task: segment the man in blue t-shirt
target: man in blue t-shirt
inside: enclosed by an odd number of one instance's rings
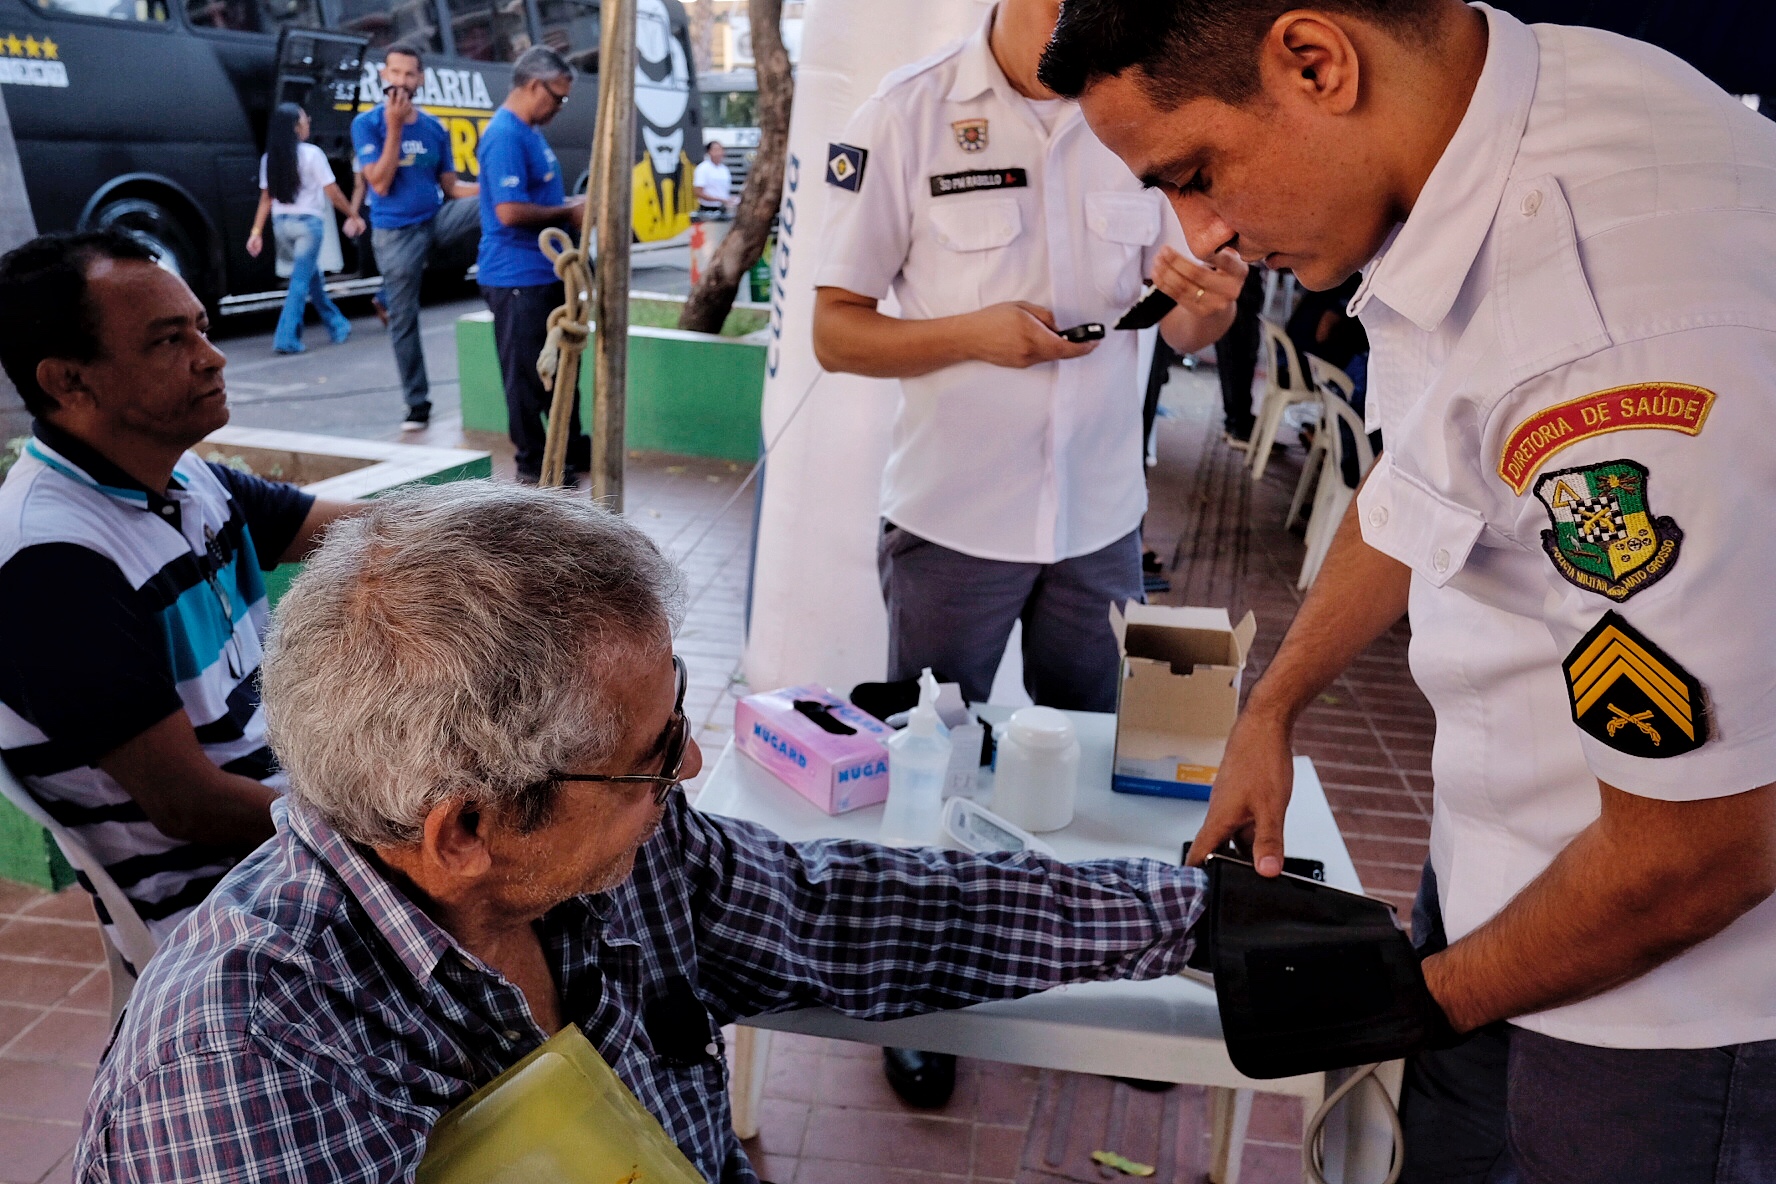
[[[563,301],[563,286],[539,246],[540,231],[548,226],[576,223],[584,197],[565,198],[560,164],[538,129],[552,120],[566,102],[573,83],[573,70],[557,52],[539,45],[524,52],[514,64],[512,89],[479,140],[481,237],[478,259],[480,289],[492,312],[519,480],[534,483],[540,476],[546,435],[543,424],[551,399],[535,368],[546,337],[549,313]],[[576,399],[570,423],[567,469],[583,471],[590,466],[590,441],[583,433]]]
[[[425,263],[436,241],[464,218],[445,206],[444,198],[474,198],[478,185],[460,181],[454,168],[448,134],[441,122],[415,106],[415,97],[424,81],[422,51],[406,42],[389,46],[380,72],[386,101],[354,118],[352,131],[356,160],[370,192],[370,217],[375,255],[384,280],[383,297],[407,410],[403,430],[418,431],[429,425],[431,403],[418,323],[420,288]]]

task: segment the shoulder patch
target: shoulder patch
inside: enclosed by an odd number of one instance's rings
[[[1634,429],[1670,429],[1694,436],[1700,434],[1716,396],[1714,392],[1691,384],[1661,383],[1632,384],[1599,391],[1543,409],[1523,420],[1507,436],[1496,472],[1519,496],[1526,492],[1536,471],[1555,453],[1579,441],[1610,432]]]
[[[828,157],[826,167],[826,179],[829,184],[854,192],[860,190],[868,153],[866,149],[840,143],[831,143],[828,147]]]
[[[1662,578],[1675,565],[1684,535],[1672,517],[1653,517],[1649,501],[1649,468],[1632,460],[1620,459],[1594,465],[1548,472],[1535,483],[1534,493],[1550,515],[1551,529],[1542,531],[1542,545],[1560,576],[1576,586],[1622,603]]]
[[[1710,730],[1704,689],[1694,677],[1613,610],[1606,613],[1565,658],[1563,666],[1574,722],[1585,732],[1614,750],[1636,757],[1665,758],[1692,752],[1706,742]]]

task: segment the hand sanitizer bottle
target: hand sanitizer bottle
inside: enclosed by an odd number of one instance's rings
[[[953,744],[943,728],[936,709],[939,688],[931,669],[925,668],[920,679],[920,699],[905,728],[886,742],[889,751],[889,794],[884,813],[881,836],[883,843],[895,846],[941,845],[943,794]]]

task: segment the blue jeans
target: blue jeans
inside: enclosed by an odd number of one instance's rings
[[[274,349],[285,352],[300,352],[305,304],[312,302],[335,343],[350,337],[351,325],[326,292],[318,260],[325,232],[319,216],[280,214],[273,218],[273,232],[280,249],[290,253],[293,264],[285,301],[274,335]]]
[[[407,408],[425,415],[430,412],[429,387],[419,326],[421,283],[435,235],[433,220],[397,228],[374,228],[373,243],[377,264],[382,275],[384,303],[389,317],[389,332]]]

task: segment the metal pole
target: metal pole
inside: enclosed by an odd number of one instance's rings
[[[603,0],[599,60],[599,99],[592,174],[598,183],[589,200],[594,202],[598,249],[592,301],[595,400],[593,409],[591,495],[614,512],[622,513],[624,496],[627,342],[634,151],[635,0]]]

